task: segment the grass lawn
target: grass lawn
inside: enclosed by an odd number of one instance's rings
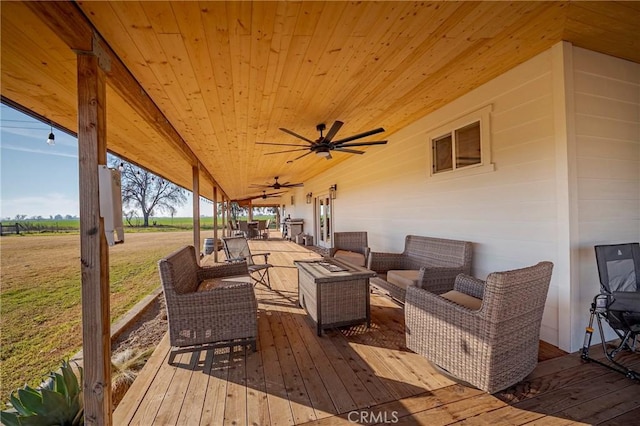
[[[21,233],[68,233],[79,232],[79,219],[43,219],[39,220],[33,219],[25,220],[4,220],[0,223],[4,225],[12,226],[17,223],[20,225]],[[190,217],[176,217],[174,218],[166,217],[149,218],[149,227],[145,228],[140,225],[143,223],[141,217],[131,222],[136,226],[130,227],[124,222],[126,232],[146,232],[169,231],[189,230],[193,229],[193,219]],[[212,230],[214,224],[213,217],[200,217],[200,230]],[[272,216],[254,215],[254,220],[265,219],[272,219],[271,228],[277,228]],[[218,227],[222,229],[223,223],[220,217],[218,220]],[[246,220],[245,216],[242,220]]]
[[[81,322],[80,239],[78,234],[7,236],[0,238],[0,310],[0,406],[4,407],[11,391],[26,384],[37,386],[45,374],[58,368],[62,359],[72,356],[81,348],[82,337]],[[111,318],[113,323],[140,300],[160,285],[157,269],[157,260],[184,245],[193,244],[193,234],[189,231],[126,233],[124,244],[111,247],[109,253],[110,262]],[[201,233],[201,239],[212,236],[211,231]]]

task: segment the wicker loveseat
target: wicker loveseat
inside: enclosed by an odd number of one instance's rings
[[[405,237],[405,245],[403,253],[392,253],[370,252],[367,268],[377,273],[378,277],[370,279],[372,284],[393,298],[404,303],[407,286],[415,286],[438,294],[451,290],[457,275],[461,273],[470,274],[472,257],[472,246],[471,242],[411,235]]]
[[[208,267],[201,267],[197,264],[194,246],[185,246],[158,262],[160,277],[163,288],[168,318],[169,334],[172,350],[169,363],[173,362],[176,354],[222,346],[250,344],[255,352],[257,333],[257,303],[246,262],[219,265]]]
[[[416,287],[411,287],[407,290],[405,308],[406,342],[408,348],[425,357],[454,376],[489,393],[495,393],[524,379],[537,366],[540,327],[553,267],[552,262],[541,262],[536,265],[521,269],[490,274],[485,282],[466,275],[459,275],[456,279],[454,290],[441,295],[437,295]]]

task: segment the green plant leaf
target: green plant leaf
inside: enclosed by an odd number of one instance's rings
[[[65,390],[64,394],[72,399],[79,393],[80,385],[77,377],[73,371],[72,368],[68,362],[64,362],[61,369],[64,380],[65,386]]]
[[[60,393],[48,390],[42,390],[43,404],[46,411],[46,417],[56,424],[66,425],[71,423],[76,413],[72,411],[66,400],[66,397]]]
[[[10,398],[10,403],[19,414],[25,416],[33,414],[35,414],[23,405],[22,401],[17,397],[16,396],[16,392],[18,391],[15,391],[11,393]]]
[[[4,411],[0,411],[0,421],[2,425],[9,426],[20,426],[20,424],[18,418],[17,411],[13,412],[8,410]]]
[[[67,393],[66,384],[62,375],[57,373],[52,373],[50,377],[51,377],[51,381],[53,385],[53,386],[46,388],[52,391],[55,391],[60,393],[66,397]]]
[[[17,390],[18,396],[24,407],[29,410],[33,413],[43,415],[45,414],[45,412],[42,401],[42,396],[40,392],[28,386],[24,386],[26,387]]]

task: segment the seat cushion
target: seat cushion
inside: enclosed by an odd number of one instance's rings
[[[364,255],[360,253],[344,250],[337,250],[334,255],[334,258],[336,258],[358,266],[364,267],[366,260]]]
[[[465,307],[472,310],[479,310],[482,304],[482,300],[458,291],[453,290],[439,295],[457,304]]]
[[[252,283],[252,278],[248,275],[242,275],[238,276],[232,276],[220,277],[204,280],[200,283],[197,289],[198,292],[203,291],[207,291],[213,289],[227,286],[235,284],[241,282]]]
[[[386,281],[405,289],[412,285],[417,285],[418,279],[420,272],[419,270],[390,270],[387,272]]]

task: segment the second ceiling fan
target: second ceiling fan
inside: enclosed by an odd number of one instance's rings
[[[272,188],[276,190],[283,188],[286,188],[299,187],[303,186],[303,183],[293,183],[287,182],[281,183],[278,181],[279,177],[275,176],[274,178],[275,182],[271,184],[262,185],[260,184],[252,184],[251,187],[266,188]]]
[[[250,196],[246,198],[235,200],[237,202],[247,202],[253,200],[264,199],[276,197],[280,197],[285,191],[267,193],[263,189],[262,194],[254,195]]]
[[[297,148],[280,151],[266,153],[265,155],[269,155],[299,151],[309,151],[289,161],[294,161],[313,153],[327,159],[332,159],[331,151],[342,152],[352,154],[363,154],[363,151],[352,149],[354,147],[376,145],[384,145],[388,141],[370,141],[350,143],[352,141],[379,133],[384,132],[384,128],[379,128],[334,141],[332,141],[344,123],[336,120],[326,135],[322,135],[327,126],[323,123],[317,125],[316,128],[320,132],[320,136],[317,140],[313,141],[290,130],[281,127],[280,130],[305,141],[308,145],[298,144],[289,144],[258,142],[256,144],[283,146],[291,146]]]

